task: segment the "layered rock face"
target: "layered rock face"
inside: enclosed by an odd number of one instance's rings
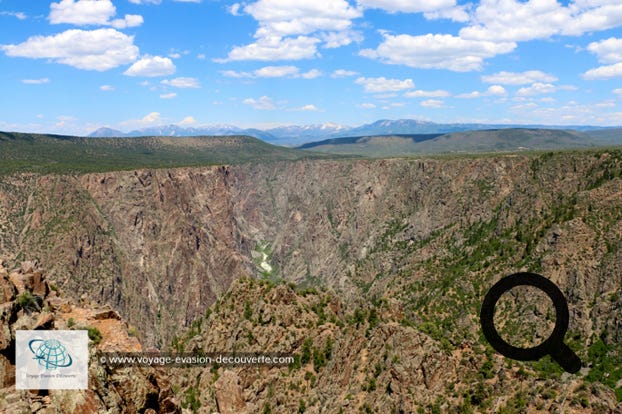
[[[13,176],[0,180],[0,251],[12,264],[24,259],[38,259],[47,268],[51,280],[78,299],[83,293],[96,302],[110,304],[140,330],[143,340],[151,346],[165,346],[179,326],[187,326],[239,277],[266,273],[253,252],[264,247],[270,276],[306,284],[320,284],[339,290],[349,301],[394,291],[395,274],[414,273],[413,278],[422,282],[437,277],[431,269],[432,262],[458,261],[478,247],[472,233],[479,228],[483,243],[493,238],[516,245],[497,270],[504,274],[535,262],[556,282],[577,288],[572,293],[585,301],[619,288],[619,237],[620,181],[614,174],[620,162],[614,153],[581,153],[549,156],[506,156],[441,160],[304,161],[168,170],[114,172],[79,176]],[[498,251],[490,251],[490,258],[498,258]],[[493,261],[482,258],[480,267]]]
[[[526,373],[502,374],[503,362],[493,358],[481,336],[478,319],[480,303],[488,288],[501,277],[517,271],[535,271],[548,277],[560,287],[570,303],[570,344],[589,363],[616,366],[620,354],[622,262],[622,155],[614,150],[599,152],[485,156],[473,158],[362,160],[317,160],[158,170],[125,171],[74,176],[19,175],[0,179],[0,253],[12,267],[24,259],[39,259],[53,282],[67,295],[109,305],[136,327],[144,345],[164,349],[230,289],[232,282],[240,278],[290,281],[301,287],[324,287],[338,297],[346,319],[357,308],[369,319],[370,311],[391,312],[387,325],[373,325],[382,341],[398,348],[421,343],[421,348],[410,353],[401,348],[398,358],[415,359],[436,346],[441,351],[436,362],[449,368],[438,390],[407,406],[431,410],[436,404],[449,410],[466,400],[463,390],[449,391],[451,382],[462,378],[462,350],[473,350],[465,357],[485,379],[499,382],[498,388]],[[357,333],[333,332],[347,344],[357,344],[345,351],[335,347],[335,355],[343,355],[334,369],[343,369],[347,355],[362,355],[371,340],[366,331]],[[213,391],[216,395],[239,381],[245,403],[257,408],[267,401],[255,399],[263,390],[250,391],[249,382],[237,373],[239,380],[227,374]],[[615,380],[622,374],[592,371],[589,384],[605,383],[611,389],[621,388]],[[509,322],[505,334],[524,344],[535,339]],[[588,387],[587,407],[601,407],[588,395],[602,394],[603,407],[615,407],[610,395]],[[354,374],[340,380],[346,395],[371,392],[353,383]],[[425,368],[426,374],[405,381],[410,384],[434,383],[433,368]],[[520,396],[491,401],[498,409],[522,402]],[[319,393],[314,405],[305,400],[306,407],[329,407],[318,403],[334,397]],[[450,392],[458,394],[451,406],[435,399]],[[527,319],[549,318],[546,309],[537,308]],[[214,340],[212,347],[233,347],[237,341]],[[376,403],[363,398],[352,405],[357,410]],[[240,336],[222,327],[223,338]],[[418,393],[409,384],[399,395]],[[228,406],[238,406],[237,390]],[[300,350],[299,342],[290,342],[290,350]],[[375,351],[384,354],[388,347],[379,345]],[[533,366],[536,375],[547,367]],[[307,336],[321,335],[310,329]],[[537,299],[527,297],[528,306]]]

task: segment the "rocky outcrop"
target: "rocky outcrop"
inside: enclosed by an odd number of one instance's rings
[[[0,306],[0,413],[94,413],[98,412],[115,413],[142,413],[148,407],[160,413],[181,413],[180,407],[172,391],[166,374],[152,369],[126,368],[114,370],[96,363],[95,353],[108,351],[123,352],[136,352],[142,349],[141,345],[128,326],[114,310],[104,308],[85,300],[78,304],[71,299],[59,295],[57,288],[50,289],[43,271],[36,262],[23,262],[20,267],[10,272],[0,263],[0,292],[4,292]],[[64,391],[60,390],[15,390],[15,331],[20,329],[28,330],[79,329],[88,329],[91,338],[89,347],[92,358],[89,368],[89,388],[85,390]]]
[[[233,283],[229,292],[195,323],[194,328],[176,341],[176,349],[195,352],[282,353],[296,356],[295,363],[280,367],[252,366],[173,370],[172,377],[178,388],[182,406],[193,406],[203,412],[240,413],[270,412],[274,413],[421,412],[499,412],[502,407],[508,412],[616,413],[622,408],[611,389],[597,383],[591,384],[582,376],[560,375],[550,378],[527,364],[518,366],[509,363],[500,356],[488,353],[481,344],[466,342],[455,348],[445,347],[434,339],[400,320],[400,311],[387,301],[354,308],[345,307],[339,298],[326,291],[296,289],[292,286],[239,278]]]

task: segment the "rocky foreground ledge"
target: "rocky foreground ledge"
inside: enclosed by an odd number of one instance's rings
[[[55,286],[46,282],[43,270],[34,262],[23,262],[20,268],[10,271],[0,262],[0,413],[38,413],[42,414],[55,413],[181,413],[180,405],[175,399],[169,382],[163,372],[147,368],[126,368],[110,371],[98,364],[91,363],[89,370],[89,390],[15,390],[15,330],[44,330],[89,329],[89,352],[92,358],[96,352],[116,351],[138,352],[143,349],[132,328],[113,309],[90,303],[85,296],[77,303],[61,295]]]

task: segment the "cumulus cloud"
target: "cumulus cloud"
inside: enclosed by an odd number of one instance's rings
[[[215,59],[216,62],[222,63],[232,61],[253,60],[264,61],[287,60],[297,60],[314,58],[318,55],[317,48],[317,44],[321,41],[316,38],[305,36],[300,36],[293,38],[271,37],[264,37],[259,39],[255,42],[247,45],[234,47],[229,53],[227,59]]]
[[[405,92],[404,96],[410,98],[431,98],[446,97],[450,96],[450,93],[444,90],[436,90],[430,91],[418,90],[413,91]]]
[[[230,70],[223,71],[221,72],[224,76],[234,78],[278,78],[282,77],[293,78],[314,79],[322,75],[321,71],[314,69],[301,73],[299,67],[288,65],[283,66],[268,66],[257,69],[252,72],[241,72]]]
[[[162,80],[161,83],[165,85],[180,88],[200,88],[199,82],[196,78],[188,77],[180,77],[168,80]]]
[[[471,25],[462,29],[459,36],[465,39],[482,40],[496,39],[498,41],[512,42],[546,38],[556,35],[580,35],[587,32],[605,30],[622,24],[622,3],[616,0],[612,1],[606,0],[595,1],[585,0],[576,0],[565,6],[554,0],[531,0],[526,2],[517,0],[481,0],[474,12]]]
[[[603,66],[586,71],[583,75],[584,78],[588,80],[605,79],[615,78],[618,77],[622,77],[622,61],[616,64]]]
[[[145,56],[136,62],[124,72],[125,75],[130,76],[156,77],[163,76],[167,76],[172,74],[175,72],[176,68],[171,59],[166,57],[154,56]]]
[[[115,88],[113,86],[109,85],[101,85],[99,88],[100,90],[105,91],[114,91]]]
[[[320,70],[316,69],[313,69],[301,74],[301,78],[306,79],[314,79],[319,77],[322,76],[322,72]]]
[[[312,104],[304,105],[304,106],[298,109],[301,111],[318,112],[320,112],[320,109],[316,107],[316,106]]]
[[[188,116],[186,117],[178,123],[181,126],[188,125],[192,125],[197,123],[197,122],[194,117],[190,116]]]
[[[587,50],[597,55],[599,62],[604,63],[615,63],[622,62],[622,39],[612,37],[607,39],[596,42],[593,42],[588,45]]]
[[[370,8],[381,9],[391,13],[395,13],[399,12],[410,13],[429,12],[451,8],[456,5],[455,0],[358,0],[359,5],[365,8]]]
[[[162,99],[171,99],[176,97],[177,95],[177,94],[173,92],[174,93],[161,94],[160,97]]]
[[[376,108],[376,105],[372,103],[363,103],[356,106],[359,108],[368,109],[372,109]]]
[[[424,13],[425,18],[429,20],[448,19],[457,22],[467,22],[471,19],[468,11],[469,7],[465,5],[432,11]]]
[[[290,60],[307,59],[316,57],[318,44],[323,42],[324,47],[335,48],[360,40],[361,34],[352,30],[352,20],[362,16],[362,11],[358,8],[353,7],[345,0],[325,0],[321,2],[314,0],[259,0],[245,5],[235,4],[228,9],[231,14],[239,15],[241,10],[252,17],[258,22],[259,26],[254,36],[257,40],[251,44],[234,47],[229,53],[226,59],[216,59],[217,63],[238,60]]]
[[[507,92],[503,86],[499,85],[491,85],[485,92],[475,91],[468,93],[456,95],[457,98],[461,98],[468,99],[484,97],[491,96],[503,96],[507,94]]]
[[[116,14],[116,9],[111,0],[62,0],[58,3],[51,3],[50,8],[49,21],[53,24],[58,24],[65,23],[77,25],[110,25],[117,28],[122,28],[140,26],[143,22],[143,18],[139,15],[125,15],[123,19],[117,19],[111,20]]]
[[[537,82],[554,82],[558,80],[555,76],[536,70],[530,70],[532,71],[518,72],[511,72],[503,71],[490,75],[481,76],[482,81],[486,83],[493,83],[505,85],[518,85],[529,84]]]
[[[321,2],[314,0],[260,0],[244,7],[244,11],[258,21],[260,26],[255,37],[274,36],[281,36],[309,34],[319,31],[338,32],[347,30],[351,27],[353,19],[361,16],[361,11],[351,6],[344,0],[325,0]]]
[[[354,76],[358,75],[358,72],[354,71],[347,70],[341,69],[336,69],[330,76],[333,78],[340,78]]]
[[[263,96],[258,99],[248,98],[243,101],[244,104],[252,106],[254,109],[265,110],[275,110],[276,106],[272,99],[266,96]]]
[[[588,45],[587,50],[598,56],[599,63],[613,63],[610,65],[605,65],[588,70],[583,74],[583,78],[588,80],[607,79],[619,77],[622,77],[622,39],[611,37],[597,42],[593,42]]]
[[[415,36],[407,35],[393,35],[385,33],[383,42],[375,49],[364,49],[359,53],[363,56],[387,63],[404,65],[415,68],[434,69],[446,69],[460,72],[480,70],[484,59],[515,50],[516,44],[511,42],[498,43],[486,40],[466,40],[457,36],[437,34],[431,34]]]
[[[542,94],[548,94],[556,92],[558,88],[554,85],[549,83],[536,82],[530,86],[521,88],[517,91],[517,96],[532,96]]]
[[[255,77],[266,78],[280,77],[297,76],[299,72],[298,68],[294,66],[266,66],[255,71],[254,73]]]
[[[0,46],[7,56],[16,57],[39,58],[51,59],[52,61],[82,69],[104,71],[135,61],[140,50],[133,43],[133,36],[128,36],[114,29],[107,28],[88,31],[74,29],[50,36],[34,36],[22,43],[14,45],[4,45]]]
[[[355,83],[363,86],[365,92],[379,93],[386,92],[394,92],[414,88],[415,85],[411,79],[400,80],[398,79],[387,79],[383,77],[371,78],[360,77],[354,81]]]
[[[445,108],[444,101],[435,99],[430,99],[422,102],[421,101],[421,106],[433,108]]]
[[[152,112],[139,119],[134,119],[121,122],[121,125],[133,128],[137,128],[156,125],[161,125],[164,120],[159,112]]]

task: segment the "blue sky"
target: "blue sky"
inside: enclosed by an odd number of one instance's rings
[[[0,0],[0,86],[4,96],[0,104],[0,130],[61,133],[83,135],[105,125],[124,131],[165,124],[192,126],[219,124],[266,128],[278,125],[332,123],[354,126],[380,119],[410,118],[439,122],[537,123],[555,125],[622,125],[622,2],[618,0],[520,0],[254,0],[243,2],[220,0]]]

